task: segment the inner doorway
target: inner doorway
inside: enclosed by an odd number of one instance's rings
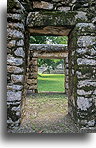
[[[64,59],[38,59],[38,92],[46,92],[49,93],[47,92],[51,93],[49,92],[53,93],[51,92],[56,93],[65,93],[65,78]]]

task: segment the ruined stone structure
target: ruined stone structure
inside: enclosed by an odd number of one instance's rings
[[[69,112],[80,129],[87,130],[92,130],[96,129],[96,8],[96,0],[8,0],[7,29],[7,67],[8,75],[7,95],[8,117],[7,124],[10,129],[19,127],[21,119],[24,115],[25,110],[24,109],[24,104],[26,96],[26,91],[28,87],[27,82],[28,84],[28,64],[29,56],[32,52],[29,48],[29,39],[30,35],[57,35],[68,36],[68,57],[66,60],[66,65],[68,68],[68,96]],[[38,63],[32,53],[32,57],[30,56],[33,64]],[[37,56],[42,51],[38,50]],[[31,68],[32,71],[35,71],[35,67]],[[33,83],[35,83],[33,77],[32,79]]]
[[[41,58],[46,59],[44,58],[51,59],[49,58],[54,59],[56,58],[57,60],[58,58],[60,59],[64,59],[68,58],[68,50],[67,46],[58,44],[55,45],[49,44],[50,45],[46,44],[31,44],[28,52],[28,58],[27,73],[27,90],[28,90],[27,92],[35,93],[38,92],[37,84],[38,68],[37,62],[38,58]],[[68,86],[68,82],[66,78],[66,83]],[[66,66],[66,73],[68,69]],[[66,90],[67,92],[67,89]]]

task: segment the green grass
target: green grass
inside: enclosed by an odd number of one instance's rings
[[[65,91],[64,83],[65,79],[65,75],[63,74],[39,74],[38,77],[38,90],[39,92],[46,91],[50,91],[50,92],[54,91],[63,92]]]

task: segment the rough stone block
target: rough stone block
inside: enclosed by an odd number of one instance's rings
[[[17,41],[16,45],[19,46],[24,46],[24,40],[21,40]]]
[[[8,55],[7,58],[7,64],[12,65],[13,65],[16,66],[14,65],[18,66],[23,64],[24,62],[22,58],[16,58],[11,55]]]
[[[7,34],[8,38],[16,39],[17,38],[24,38],[24,34],[22,32],[15,29],[13,30],[9,28],[8,30],[7,28]]]
[[[7,66],[7,72],[17,74],[17,73],[21,73],[25,70],[24,69],[16,66]]]
[[[18,48],[16,48],[18,49],[14,52],[16,56],[19,56],[24,58],[25,57],[25,53],[22,47]]]
[[[7,94],[7,101],[20,101],[22,97],[22,92],[21,91],[15,92],[17,91],[8,91]]]
[[[79,109],[83,111],[87,110],[91,105],[92,107],[92,99],[82,97],[78,97],[77,100],[77,105]]]
[[[8,84],[7,86],[7,90],[17,90],[18,91],[23,89],[23,87],[24,86],[20,85]]]
[[[24,77],[23,75],[16,75],[12,74],[11,77],[13,83],[18,83],[19,82],[23,83]]]
[[[48,9],[50,10],[53,9],[53,4],[47,2],[41,1],[42,2],[34,1],[33,4],[33,8]]]
[[[77,43],[78,47],[88,47],[89,45],[89,47],[94,45],[96,42],[96,37],[92,36],[80,36],[78,39]]]

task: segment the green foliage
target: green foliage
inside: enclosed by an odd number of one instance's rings
[[[68,38],[67,36],[31,36],[30,39],[30,43],[33,44],[67,44]]]
[[[65,75],[63,74],[41,74],[39,75],[38,76],[38,91],[41,91],[39,92],[44,91],[55,91],[64,92],[65,90],[64,82],[65,80]]]

